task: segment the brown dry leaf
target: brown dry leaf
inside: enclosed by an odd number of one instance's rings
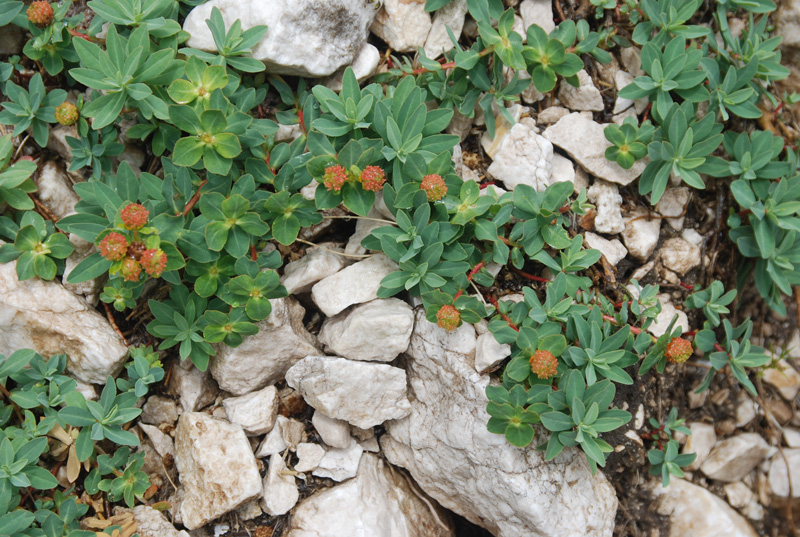
[[[67,462],[67,478],[70,483],[74,483],[79,476],[81,468],[81,464],[76,453],[76,449],[74,444],[69,446],[69,456]]]

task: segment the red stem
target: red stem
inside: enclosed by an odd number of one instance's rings
[[[203,180],[198,187],[196,191],[192,197],[187,203],[184,208],[182,215],[185,216],[190,212],[199,199],[201,193],[201,189],[207,184],[208,180]]]
[[[512,270],[521,276],[527,279],[538,282],[545,283],[549,281],[547,278],[536,276],[530,274],[515,268],[516,267],[512,267]]]
[[[490,295],[485,296],[489,301],[496,309],[501,316],[508,324],[511,328],[518,332],[519,332],[519,328],[514,324],[508,316],[500,311],[498,303],[496,299]]]
[[[471,282],[473,277],[485,266],[485,262],[481,261],[467,274],[467,278],[468,282]],[[463,294],[464,290],[459,290],[453,299],[456,300]]]
[[[688,290],[692,291],[694,290],[694,286],[689,284],[687,284],[681,281],[679,284],[682,287]]]

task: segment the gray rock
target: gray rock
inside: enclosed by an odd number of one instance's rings
[[[661,219],[657,217],[650,219],[648,210],[643,208],[638,208],[627,214],[624,219],[625,225],[622,237],[625,245],[631,255],[641,261],[646,261],[652,254],[658,242],[660,233]]]
[[[319,410],[315,410],[312,419],[312,424],[319,434],[322,440],[329,446],[335,448],[348,448],[354,443],[354,439],[350,436],[350,426],[347,421],[331,418]]]
[[[596,179],[588,191],[588,198],[596,207],[596,216],[594,221],[595,229],[601,233],[615,234],[623,231],[625,227],[621,212],[622,197],[620,196],[617,185]]]
[[[797,395],[800,388],[800,374],[785,360],[779,360],[777,363],[777,368],[769,368],[764,370],[763,376],[763,380],[777,389],[783,398],[791,402]]]
[[[326,451],[323,447],[318,444],[312,443],[299,443],[296,452],[297,453],[298,461],[293,468],[298,472],[306,472],[311,471],[317,468]]]
[[[666,218],[667,223],[678,232],[682,229],[685,218],[684,212],[690,196],[690,190],[686,187],[674,187],[672,188],[667,188],[656,206],[656,210],[663,216],[672,218]]]
[[[216,47],[205,21],[209,18],[213,7],[220,8],[227,29],[239,18],[244,30],[260,25],[265,25],[269,28],[263,39],[253,47],[252,57],[264,62],[270,72],[302,76],[321,77],[330,75],[340,68],[353,62],[366,40],[369,27],[375,16],[375,5],[370,0],[328,0],[322,3],[312,0],[296,0],[289,2],[282,0],[212,0],[193,9],[186,18],[183,29],[191,35],[187,46],[216,53]]]
[[[328,449],[320,460],[317,468],[312,471],[313,475],[332,479],[339,482],[355,477],[358,469],[360,459],[364,450],[358,443],[353,442],[351,446],[343,449],[337,448]]]
[[[623,185],[627,185],[640,176],[647,164],[646,159],[637,161],[632,168],[625,170],[615,162],[610,161],[605,158],[605,149],[611,145],[605,138],[603,132],[605,125],[598,123],[576,112],[565,116],[545,130],[542,135],[555,145],[563,149],[590,173],[605,180]]]
[[[304,398],[311,406],[332,418],[344,420],[353,425],[363,428],[368,428],[382,423],[387,420],[398,419],[408,415],[409,403],[406,394],[406,374],[404,370],[389,365],[354,361],[336,357],[308,356],[293,366],[286,374],[286,383],[301,392]]]
[[[333,243],[322,243],[323,248],[309,248],[301,259],[288,263],[284,268],[284,273],[280,281],[286,288],[289,294],[297,294],[310,291],[312,286],[319,281],[336,273],[347,265],[347,259],[343,256],[339,255],[329,250],[338,250]]]
[[[510,345],[499,343],[491,332],[486,332],[478,337],[476,342],[475,359],[475,370],[482,374],[486,372],[494,370],[498,365],[510,355],[511,351]]]
[[[671,301],[671,297],[667,294],[661,294],[657,297],[662,307],[661,312],[657,315],[656,319],[646,330],[658,338],[665,333],[676,314],[678,318],[673,328],[680,326],[684,333],[689,331],[689,325],[687,316],[685,312],[681,310],[677,310]]]
[[[408,304],[396,298],[379,299],[354,307],[326,320],[319,335],[320,342],[326,345],[326,350],[340,356],[354,360],[390,362],[407,349],[413,326],[413,311]]]
[[[374,74],[379,64],[381,56],[377,48],[369,43],[365,43],[358,52],[350,67],[358,81],[360,82],[368,78]],[[324,85],[333,91],[339,92],[342,88],[343,78],[347,67],[343,67],[322,82]],[[297,137],[302,133],[301,129]]]
[[[448,27],[457,39],[460,37],[464,25],[465,17],[467,10],[467,0],[454,0],[436,11],[433,17],[432,25],[424,46],[424,50],[427,57],[434,59],[453,48],[454,46],[447,32]]]
[[[371,28],[372,32],[385,41],[394,50],[398,52],[411,52],[424,45],[432,27],[431,17],[425,10],[424,2],[401,0],[384,0],[381,8],[376,15]]]
[[[334,487],[322,490],[303,500],[293,513],[287,537],[336,537],[361,535],[371,537],[454,537],[452,523],[447,513],[432,501],[421,499],[418,492],[399,471],[391,471],[386,463],[376,456],[367,454],[362,457],[356,477]]]
[[[533,535],[544,537],[589,537],[610,536],[613,530],[616,501],[614,490],[602,475],[592,476],[584,455],[580,451],[568,449],[552,461],[545,462],[543,454],[532,447],[521,449],[511,446],[503,436],[488,433],[485,389],[491,379],[474,372],[475,333],[472,326],[464,325],[452,333],[447,333],[425,319],[424,312],[419,312],[408,353],[408,372],[412,394],[412,413],[406,418],[386,423],[387,433],[381,439],[381,446],[389,462],[407,468],[420,488],[445,507],[486,528],[498,537],[519,537]],[[546,439],[542,436],[534,441],[534,445]]]
[[[21,28],[13,24],[9,24],[4,26],[0,27],[0,55],[13,55],[21,53],[25,42],[25,34]]]
[[[147,505],[138,505],[133,510],[134,519],[136,523],[136,533],[141,537],[189,537],[189,533],[183,530],[177,530],[167,519],[162,513]]]
[[[800,497],[800,449],[783,449],[783,455],[779,452],[773,455],[768,475],[768,483],[773,494],[782,498],[788,498],[790,494],[790,489],[789,485],[791,480],[791,492],[792,498],[796,498]]]
[[[571,113],[568,109],[561,106],[551,106],[546,108],[539,113],[537,117],[537,123],[544,125],[551,125],[557,122],[562,118]]]
[[[536,24],[542,28],[548,34],[555,28],[555,24],[553,14],[552,3],[546,0],[523,0],[518,7],[526,30],[531,24]]]
[[[553,146],[549,141],[536,133],[533,129],[521,123],[516,123],[502,139],[498,149],[493,156],[494,160],[487,170],[490,175],[502,181],[509,190],[513,190],[520,184],[525,184],[541,191],[552,183],[551,172],[552,174]]]
[[[219,391],[217,384],[207,371],[200,371],[188,359],[173,367],[173,373],[169,381],[168,389],[171,394],[179,397],[182,408],[186,412],[191,412],[199,410],[212,403]]]
[[[65,261],[65,268],[62,277],[62,283],[64,287],[79,296],[85,298],[88,303],[96,307],[104,285],[108,278],[107,273],[81,283],[74,284],[67,281],[70,273],[87,257],[98,250],[93,243],[84,240],[73,233],[68,234],[69,240],[75,248],[73,252]]]
[[[670,517],[670,529],[667,537],[685,537],[689,536],[706,537],[754,537],[758,535],[744,518],[729,507],[727,503],[707,490],[682,479],[672,478],[669,487],[662,487],[660,483],[654,483],[651,490],[657,499],[656,509],[659,514]]]
[[[176,432],[176,452],[175,461],[185,493],[180,509],[183,524],[190,530],[196,529],[252,500],[259,498],[262,493],[261,478],[249,443],[243,431],[239,426],[212,418],[205,414],[191,412],[181,415]]]
[[[599,250],[605,257],[611,266],[616,266],[627,254],[627,250],[618,239],[608,240],[594,233],[586,232],[584,236],[587,245],[591,248]]]
[[[666,240],[659,251],[658,255],[663,265],[667,268],[682,276],[700,264],[700,248],[682,238],[677,237]]]
[[[269,386],[262,389],[242,396],[228,398],[222,401],[228,420],[242,427],[248,436],[259,436],[268,432],[273,428],[278,410],[278,392],[274,386]]]
[[[51,128],[47,144],[47,148],[59,154],[69,164],[72,158],[72,151],[67,141],[67,137],[80,138],[76,125],[68,126],[64,126],[59,124]]]
[[[279,454],[273,454],[270,458],[268,471],[263,480],[263,496],[261,502],[262,509],[268,514],[274,516],[284,515],[292,509],[299,499],[299,491],[294,477],[290,474],[286,474],[287,468],[283,460]]]
[[[148,396],[147,402],[143,405],[143,411],[139,419],[144,423],[157,426],[164,424],[172,425],[178,420],[177,403],[172,399],[157,395]]]
[[[683,449],[683,453],[696,453],[696,460],[686,468],[689,470],[694,471],[699,469],[708,456],[715,444],[717,439],[714,427],[713,425],[698,422],[694,422],[689,426],[691,434],[687,439],[686,443]]]
[[[312,287],[312,298],[323,313],[328,316],[336,315],[349,306],[375,300],[382,279],[390,273],[398,269],[397,264],[383,254],[376,254],[369,258],[354,264],[329,277],[323,279]],[[306,355],[314,353],[308,351]]]
[[[255,454],[257,458],[265,458],[277,453],[280,453],[287,449],[288,447],[283,437],[283,428],[291,420],[279,414],[276,419],[276,423],[256,450]]]
[[[581,69],[577,74],[579,81],[579,87],[574,87],[565,80],[561,80],[558,92],[558,98],[569,109],[581,111],[604,111],[604,105],[601,92],[594,85],[593,80],[585,70]]]
[[[769,446],[761,436],[755,433],[742,433],[718,443],[701,466],[701,471],[709,478],[727,482],[739,481],[763,461],[769,451]]]
[[[79,380],[88,383],[105,384],[109,375],[116,375],[121,369],[126,358],[128,350],[121,337],[115,332],[106,319],[84,301],[55,281],[48,282],[35,278],[21,282],[17,278],[15,262],[0,264],[0,354],[9,355],[19,349],[31,348],[48,358],[55,354],[68,354],[67,370]]]
[[[290,367],[304,356],[319,353],[315,338],[304,328],[303,321],[305,310],[293,297],[271,299],[272,311],[268,318],[258,323],[259,332],[252,336],[246,337],[241,345],[235,348],[221,345],[217,348],[217,354],[211,360],[209,370],[222,389],[236,395],[242,395],[279,381]]]
[[[65,170],[57,162],[49,161],[44,163],[34,177],[34,181],[37,187],[37,195],[42,204],[59,219],[75,212],[74,206],[80,199],[72,188],[72,184]]]

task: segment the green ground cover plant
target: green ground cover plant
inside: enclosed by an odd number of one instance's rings
[[[366,249],[386,255],[400,267],[381,282],[379,297],[420,297],[429,320],[448,330],[485,319],[496,340],[512,348],[488,393],[489,430],[521,448],[532,444],[537,427],[551,433],[539,447],[550,461],[566,447],[582,448],[592,469],[604,466],[612,447],[601,435],[624,426],[632,416],[614,405],[617,386],[633,384],[633,376],[684,362],[698,349],[712,364],[700,391],[725,367],[753,394],[752,375],[770,362],[763,348],[751,344],[752,322],[734,326],[726,316],[737,292],[717,282],[693,293],[685,303],[705,318],[703,329],[687,335],[674,322],[660,338],[648,333],[661,308],[656,285],[620,290],[628,299],[616,304],[594,286],[586,271],[602,259],[599,251],[585,248],[581,234],[570,234],[572,220],[591,210],[585,191],[575,194],[571,183],[556,183],[540,191],[524,185],[501,195],[458,177],[451,157],[459,137],[445,133],[455,111],[472,118],[477,106],[488,119],[495,109],[513,123],[507,109],[531,83],[539,92],[550,93],[562,79],[575,86],[586,62],[608,62],[620,48],[642,43],[642,74],[618,95],[649,100],[648,117],[606,127],[607,157],[625,168],[650,157],[637,189],[655,206],[673,175],[693,189],[704,189],[709,176],[727,187],[739,208],[727,215],[730,237],[741,254],[739,288],[752,279],[771,309],[785,315],[784,298],[800,280],[800,192],[796,153],[783,139],[745,122],[761,116],[760,102],[781,103],[771,84],[789,75],[766,25],[772,2],[715,2],[714,25],[721,39],[691,20],[701,0],[628,0],[620,11],[632,30],[629,40],[590,20],[563,21],[549,33],[533,24],[524,37],[513,31],[514,13],[498,0],[467,2],[479,34],[469,46],[456,40],[441,62],[418,55],[392,59],[392,67],[362,87],[348,68],[340,91],[263,74],[264,64],[246,56],[269,28],[226,28],[216,8],[207,22],[219,52],[211,53],[185,47],[188,36],[179,25],[189,3],[92,0],[92,24],[78,31],[82,16],[66,17],[68,3],[37,2],[33,16],[20,1],[1,0],[0,24],[14,23],[32,34],[23,53],[39,70],[23,83],[19,58],[0,63],[0,122],[10,133],[0,138],[1,262],[15,261],[18,278],[77,282],[106,278],[101,300],[123,314],[141,306],[153,316],[146,328],[158,348],[131,348],[131,361],[122,377],[109,379],[98,401],[86,401],[65,373],[65,356],[43,357],[25,349],[0,359],[0,426],[0,535],[87,535],[75,522],[87,511],[74,497],[79,488],[131,505],[149,490],[135,435],[123,428],[141,413],[135,403],[164,375],[157,351],[174,353],[205,371],[218,343],[238,347],[271,312],[270,300],[288,295],[278,276],[285,259],[269,245],[292,246],[303,229],[327,219],[327,210],[342,206],[353,218],[367,217],[377,200],[393,215],[361,242]],[[77,125],[71,171],[83,172],[88,180],[76,184],[76,213],[54,222],[36,212],[32,199],[35,164],[19,157],[12,136],[44,149],[55,121]],[[673,411],[664,425],[652,423],[650,463],[665,485],[694,459],[678,453],[672,432],[688,433]],[[147,143],[158,158],[157,167],[136,176],[127,162],[114,166],[122,120],[131,124],[126,136]],[[490,262],[518,271],[549,271],[522,290],[522,302],[498,296]],[[57,459],[48,437],[63,443],[75,487],[32,498],[24,490],[54,491],[58,483],[40,463]],[[66,236],[71,233],[99,248],[64,277],[64,259],[74,251]],[[747,27],[735,38],[726,24],[731,10],[746,14]],[[293,141],[275,141],[280,124],[300,126],[301,136]],[[278,96],[275,120],[265,118],[258,110],[268,94]],[[427,0],[429,12],[446,6],[449,0]],[[75,100],[57,86],[75,88],[86,96]],[[149,281],[165,291],[159,297],[145,290]],[[597,15],[618,5],[597,2]],[[300,192],[316,186],[312,200]],[[96,35],[108,23],[105,39]],[[494,137],[494,121],[485,122]]]

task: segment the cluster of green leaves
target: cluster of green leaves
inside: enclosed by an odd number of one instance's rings
[[[647,455],[651,466],[648,473],[661,477],[663,488],[669,485],[671,476],[683,478],[684,474],[681,468],[692,464],[697,457],[696,453],[689,453],[679,454],[680,447],[678,442],[673,436],[674,432],[688,436],[692,435],[690,429],[684,426],[685,419],[679,419],[677,409],[672,407],[664,424],[660,424],[655,418],[650,418],[649,422],[653,430],[649,433],[645,433],[644,437],[655,442],[654,447],[649,450]]]
[[[114,457],[115,468],[125,469],[106,486],[93,476],[109,474],[109,455],[98,455],[97,444],[139,446],[136,434],[122,429],[142,412],[136,407],[138,399],[147,393],[147,385],[164,376],[156,360],[147,360],[148,349],[132,349],[133,362],[128,365],[129,378],[109,379],[98,401],[88,400],[77,389],[77,382],[67,375],[67,355],[56,355],[48,359],[28,349],[17,351],[7,357],[0,355],[0,384],[11,399],[0,403],[0,528],[4,535],[35,537],[46,536],[92,537],[94,532],[80,530],[79,519],[87,513],[88,505],[78,502],[73,487],[61,491],[57,480],[44,464],[52,464],[55,457],[70,459],[67,465],[80,474],[82,461],[91,470],[83,482],[86,491],[94,495],[98,489],[93,483],[99,481],[99,489],[107,492],[111,501],[123,500],[132,507],[136,498],[141,498],[150,485],[147,475],[141,472],[144,452],[132,456],[130,449],[118,450]],[[31,498],[27,490],[48,491],[49,498]],[[117,385],[126,385],[130,388],[117,392]]]

